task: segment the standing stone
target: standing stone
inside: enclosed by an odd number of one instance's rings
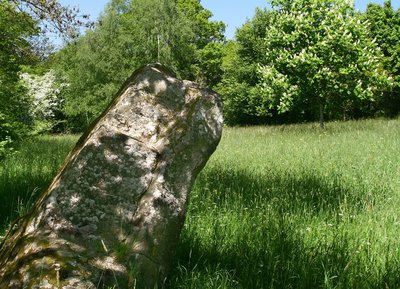
[[[202,89],[192,82],[179,80],[163,66],[155,64],[146,66],[133,73],[109,107],[81,139],[68,157],[63,167],[48,189],[39,199],[30,214],[25,217],[3,243],[0,253],[0,288],[149,288],[162,285],[170,268],[185,216],[189,192],[197,175],[215,149],[221,137],[222,125],[221,101],[216,93],[207,89]]]

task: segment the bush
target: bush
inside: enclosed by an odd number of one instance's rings
[[[25,125],[20,122],[14,120],[10,117],[4,113],[0,112],[0,158],[4,157],[4,156],[12,151],[12,143],[16,141],[20,140],[28,133],[28,129],[26,125]]]

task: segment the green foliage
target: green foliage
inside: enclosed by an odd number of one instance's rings
[[[31,47],[29,43],[26,39],[37,32],[35,23],[27,13],[16,11],[16,7],[3,0],[0,3],[0,94],[0,146],[1,154],[5,154],[5,149],[12,141],[19,140],[26,132],[27,126],[30,121],[27,111],[27,105],[29,101],[24,95],[24,89],[20,86],[18,73],[20,69],[20,65],[29,62],[32,56]]]
[[[196,80],[206,86],[213,87],[221,80],[222,72],[221,68],[222,48],[222,44],[225,39],[224,33],[225,29],[225,24],[220,21],[209,21],[212,16],[211,11],[204,9],[199,0],[178,0],[178,6],[190,23],[190,28],[195,36],[194,40],[195,50],[195,54],[190,57],[185,65],[190,67],[191,72],[185,76],[188,79]]]
[[[210,19],[213,15],[211,11],[204,9],[199,0],[178,0],[177,2],[180,9],[190,21],[192,26],[193,31],[196,36],[195,43],[197,48],[201,49],[208,45],[211,42],[220,42],[225,39],[224,34],[225,28],[225,24],[220,21],[210,21]]]
[[[260,107],[265,107],[262,104],[262,98],[258,97],[262,93],[257,85],[260,81],[260,77],[258,73],[258,63],[264,63],[265,46],[264,41],[266,33],[266,27],[271,19],[271,12],[266,10],[257,9],[254,17],[236,31],[236,42],[230,41],[224,46],[222,63],[223,77],[221,81],[216,87],[217,91],[222,95],[224,102],[224,108],[225,122],[230,125],[241,124],[251,124],[264,123],[271,120],[271,114],[258,111]]]
[[[206,46],[198,51],[198,59],[197,70],[197,81],[207,86],[213,87],[217,85],[221,81],[223,72],[222,71],[223,43],[209,42]]]
[[[386,115],[390,116],[394,116],[400,113],[400,32],[400,10],[394,11],[390,1],[385,1],[384,5],[380,6],[376,4],[369,4],[367,7],[366,13],[362,16],[371,24],[368,26],[372,36],[376,39],[376,42],[381,49],[384,55],[384,63],[385,67],[393,77],[394,81],[394,85],[392,91],[388,91],[383,94],[382,105]]]
[[[23,73],[20,74],[21,81],[26,90],[26,94],[30,101],[29,110],[29,114],[32,120],[31,130],[35,133],[43,133],[56,132],[63,121],[61,112],[63,100],[60,92],[64,84],[56,82],[56,77],[53,70],[49,70],[42,75]]]
[[[28,134],[28,129],[26,125],[19,121],[17,121],[12,117],[7,114],[5,114],[0,111],[0,160],[6,155],[12,152],[12,145],[14,141],[19,141],[24,136]]]
[[[297,103],[304,103],[305,100],[319,112],[321,127],[323,127],[324,113],[326,109],[334,114],[347,114],[348,107],[359,106],[367,101],[373,101],[381,96],[384,91],[390,88],[390,81],[381,64],[382,56],[375,43],[370,38],[366,27],[368,23],[362,22],[360,17],[354,13],[354,9],[347,1],[341,0],[322,1],[314,0],[303,0],[285,1],[272,1],[274,9],[271,15],[273,19],[266,28],[267,32],[265,39],[265,60],[259,68],[262,80],[260,84],[263,91],[263,96],[269,103],[269,107],[265,107],[266,112],[271,107],[276,107],[280,113],[287,111]]]
[[[227,123],[238,124],[296,122],[314,120],[319,117],[322,126],[325,117],[332,119],[374,115],[379,110],[386,95],[391,93],[393,79],[383,64],[383,55],[368,28],[369,24],[353,8],[347,1],[337,1],[301,0],[285,1],[271,1],[272,10],[256,10],[255,16],[241,27],[236,34],[237,44],[233,49],[227,47],[223,63],[224,76],[218,88],[224,99]],[[393,105],[395,101],[387,101]]]
[[[57,1],[0,0],[0,112],[0,156],[5,154],[10,149],[13,142],[18,141],[32,132],[32,128],[38,123],[36,116],[32,114],[32,109],[38,109],[40,106],[31,96],[28,89],[21,83],[20,78],[21,68],[36,64],[40,59],[35,42],[42,28],[51,23],[61,32],[65,32],[74,26],[83,23],[74,15],[74,11],[67,8],[63,8]],[[42,124],[46,123],[41,119]]]
[[[55,29],[62,33],[68,34],[78,26],[84,24],[76,14],[77,10],[66,8],[61,6],[58,1],[49,0],[37,1],[13,0],[0,0],[0,110],[0,114],[2,121],[0,125],[0,141],[4,151],[4,144],[21,139],[30,128],[32,121],[30,113],[32,106],[30,97],[26,95],[27,91],[21,84],[19,75],[22,65],[31,65],[36,63],[41,59],[38,54],[36,42],[40,31],[48,31],[49,26],[53,25]]]
[[[208,21],[212,14],[200,5],[199,1],[149,0],[139,0],[119,1],[115,0],[110,2],[99,20],[98,25],[76,41],[70,44],[58,54],[59,64],[58,71],[65,81],[69,84],[64,93],[66,99],[65,106],[65,112],[70,118],[75,118],[78,130],[87,125],[101,113],[125,80],[135,69],[144,64],[155,62],[160,62],[175,70],[180,77],[189,79],[202,78],[206,82],[212,84],[219,80],[213,75],[218,69],[218,43],[210,44],[221,40],[224,26],[218,22]]]

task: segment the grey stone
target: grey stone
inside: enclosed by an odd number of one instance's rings
[[[163,66],[156,64],[145,66],[134,72],[118,93],[108,108],[82,137],[47,191],[43,193],[35,205],[33,211],[22,220],[16,230],[6,238],[0,252],[0,288],[31,288],[43,283],[48,288],[98,288],[118,286],[116,288],[150,288],[161,285],[169,271],[184,220],[190,191],[196,176],[215,149],[221,137],[222,125],[222,111],[220,97],[211,90],[201,88],[192,82],[179,80]]]

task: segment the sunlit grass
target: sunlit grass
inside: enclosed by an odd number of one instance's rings
[[[170,288],[400,288],[400,192],[400,120],[370,120],[366,121],[329,123],[326,131],[322,132],[313,124],[303,125],[226,129],[220,146],[198,179],[192,195],[186,225],[182,234],[177,266],[169,284]]]
[[[400,288],[400,120],[382,120],[374,120],[328,123],[326,131],[321,132],[315,124],[264,127],[226,128],[220,145],[198,178],[191,195],[187,218],[178,249],[176,262],[171,276],[167,282],[167,288],[323,288]],[[4,227],[28,206],[32,192],[42,191],[54,176],[63,159],[76,140],[76,136],[43,137],[32,140],[22,145],[18,154],[9,157],[0,164],[0,225]]]

